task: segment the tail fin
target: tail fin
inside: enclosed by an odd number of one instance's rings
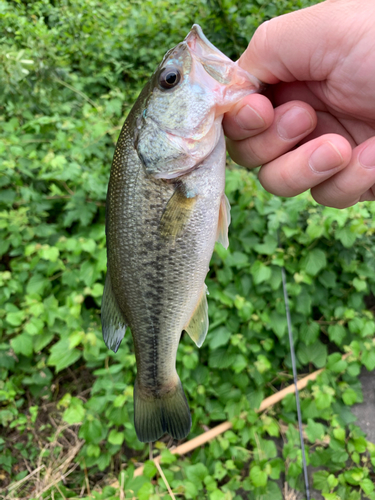
[[[186,397],[179,378],[178,382],[171,390],[167,391],[159,397],[154,397],[150,395],[146,394],[136,379],[134,389],[134,416],[135,428],[138,439],[142,442],[149,442],[158,440],[166,432],[176,439],[182,439],[186,437],[190,431],[191,425],[191,417],[189,408]]]

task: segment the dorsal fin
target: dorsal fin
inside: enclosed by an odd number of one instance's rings
[[[126,323],[124,316],[119,307],[115,296],[113,292],[109,270],[108,268],[106,277],[101,308],[101,318],[103,337],[105,343],[107,347],[115,352],[117,352],[126,330]]]
[[[219,213],[219,217],[216,240],[224,246],[224,248],[228,248],[229,243],[228,236],[228,228],[231,220],[230,213],[230,205],[228,200],[225,194],[223,194],[221,200]]]
[[[184,329],[195,343],[199,347],[201,347],[205,339],[208,329],[209,322],[208,319],[207,289],[204,283],[202,290],[199,300],[187,326]]]
[[[163,236],[175,239],[181,235],[186,225],[190,218],[191,214],[196,202],[196,197],[187,197],[178,186],[168,202],[160,222],[160,231]]]

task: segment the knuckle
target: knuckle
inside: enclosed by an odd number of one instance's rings
[[[240,141],[235,141],[227,140],[227,146],[228,152],[231,158],[238,164],[247,168],[254,168],[260,166],[262,163],[261,159],[254,151],[252,146],[254,142],[249,139],[247,139]]]
[[[279,179],[280,183],[283,187],[284,191],[288,193],[288,196],[300,193],[308,188],[301,186],[301,180],[299,176],[292,175],[293,173],[288,166],[289,165],[285,162],[279,167]]]
[[[247,163],[247,166],[253,168],[260,166],[263,162],[262,158],[256,153],[253,146],[254,146],[254,141],[252,141],[248,139],[249,140],[241,141],[245,144],[243,144],[244,148],[244,156]]]
[[[259,54],[263,53],[267,54],[267,51],[269,47],[269,40],[268,31],[269,25],[271,21],[266,21],[259,26],[256,30],[250,42],[253,48],[254,53]]]

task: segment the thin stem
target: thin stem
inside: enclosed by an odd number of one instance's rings
[[[154,459],[154,462],[165,484],[167,488],[168,492],[172,499],[172,500],[176,500],[174,495],[165,476],[161,467],[159,463],[159,461],[155,461]]]
[[[96,109],[98,108],[94,101],[93,101],[85,94],[72,86],[64,81],[55,76],[52,78],[57,82],[76,93],[89,103]]]

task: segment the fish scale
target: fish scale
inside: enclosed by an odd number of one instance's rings
[[[158,440],[166,431],[178,440],[188,435],[191,425],[190,411],[176,368],[176,354],[182,331],[186,330],[198,346],[202,344],[208,329],[206,289],[204,282],[216,239],[227,245],[227,228],[230,220],[228,204],[224,195],[225,177],[225,142],[221,124],[225,101],[223,85],[213,78],[202,65],[202,56],[215,54],[213,74],[218,73],[218,53],[224,66],[235,65],[208,42],[199,28],[195,26],[185,40],[167,54],[137,100],[122,129],[114,156],[108,189],[106,219],[108,269],[102,305],[103,336],[107,346],[116,352],[128,325],[133,337],[137,366],[137,375],[134,386],[134,422],[138,438],[143,442]],[[233,80],[225,85],[232,93],[228,99],[227,108],[244,95],[257,89],[254,81],[235,67]],[[171,82],[178,82],[170,89],[162,74],[167,73]],[[238,80],[245,87],[240,92]]]

